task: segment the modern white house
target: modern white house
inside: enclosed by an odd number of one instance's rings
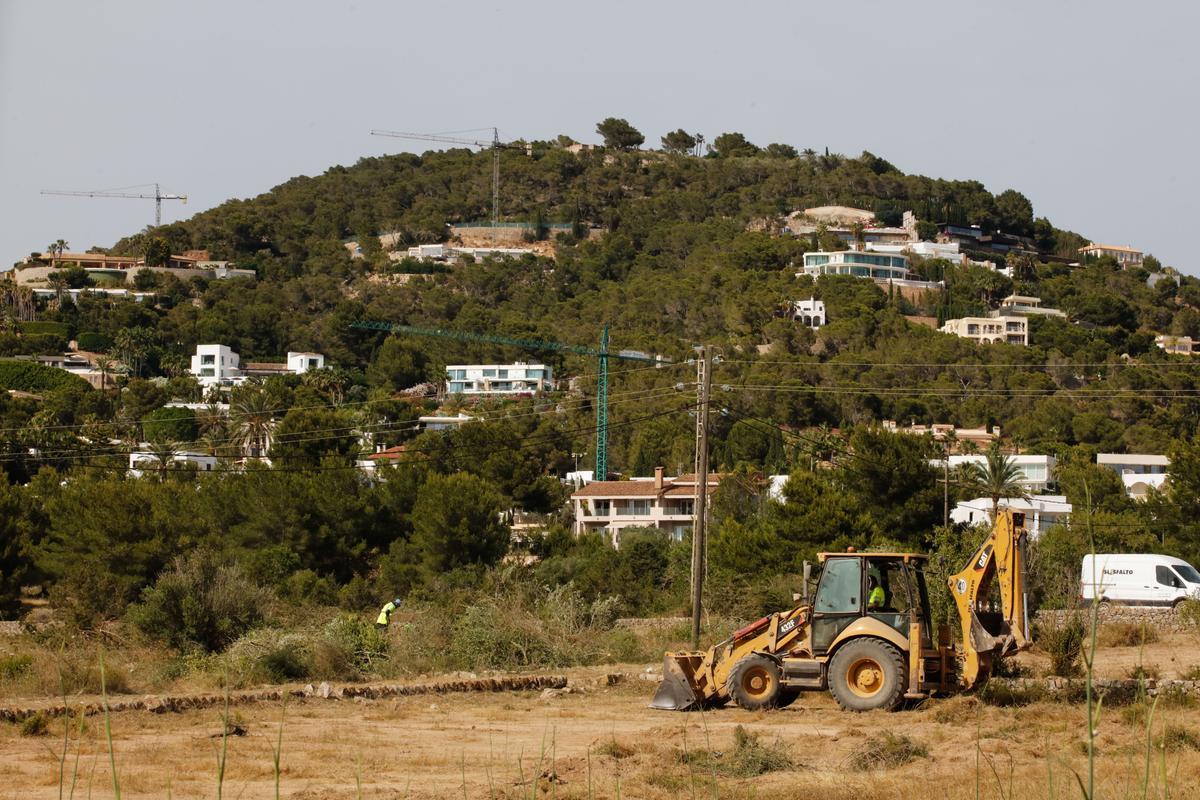
[[[1081,256],[1097,258],[1108,256],[1114,258],[1123,269],[1140,266],[1144,261],[1142,252],[1127,246],[1110,245],[1100,244],[1093,242],[1086,246],[1078,249]]]
[[[1023,346],[1028,346],[1028,319],[1022,316],[1005,316],[991,317],[967,317],[949,320],[940,328],[941,332],[972,340],[982,344],[995,343],[1005,343]]]
[[[232,383],[233,379],[242,377],[239,355],[227,346],[219,344],[198,344],[195,353],[191,358],[190,372],[203,387]]]
[[[304,373],[325,368],[325,360],[323,354],[306,352],[288,352],[286,363],[241,363],[239,355],[227,346],[218,344],[200,344],[191,358],[190,372],[203,387],[230,386],[242,383],[249,377]]]
[[[1002,508],[1008,508],[1025,514],[1025,526],[1031,537],[1036,538],[1054,525],[1065,521],[1072,511],[1072,506],[1063,495],[1040,495],[1026,499],[1018,498],[1001,499],[998,504]],[[992,501],[990,497],[981,497],[966,501],[961,501],[951,510],[950,517],[953,522],[973,525],[984,524],[991,524]]]
[[[302,374],[309,371],[323,369],[325,365],[324,354],[307,352],[287,352],[287,365],[288,371],[294,374]]]
[[[571,495],[575,534],[600,533],[608,536],[616,547],[620,546],[621,530],[631,527],[654,528],[666,531],[675,539],[682,539],[692,528],[697,480],[696,475],[683,475],[672,478],[663,476],[663,468],[658,467],[653,478],[638,478],[622,481],[593,481],[581,487]],[[710,495],[716,491],[720,481],[720,475],[710,474],[707,479],[707,491]]]
[[[826,324],[826,308],[824,302],[811,297],[807,300],[793,301],[792,317],[794,321],[801,322],[804,326],[815,330]]]
[[[467,396],[484,396],[527,395],[554,389],[551,366],[518,362],[512,364],[465,365],[448,365],[445,389],[448,394],[459,394]]]
[[[438,415],[422,416],[418,417],[418,424],[424,430],[440,431],[456,429],[473,420],[474,418],[468,415],[462,414],[458,414],[453,416],[444,416]]]
[[[1181,336],[1159,335],[1155,337],[1155,344],[1167,353],[1190,356],[1200,351],[1200,342],[1194,340],[1188,336]]]
[[[822,275],[849,275],[877,280],[907,280],[909,273],[909,261],[905,255],[873,253],[859,250],[844,250],[846,251],[804,253],[802,274],[816,277]]]
[[[1017,454],[1006,456],[1020,474],[1018,482],[1026,492],[1033,493],[1044,491],[1053,477],[1056,460],[1051,455]],[[950,468],[954,469],[971,463],[980,466],[986,465],[986,454],[961,454],[949,456]],[[931,465],[939,469],[943,468],[943,459],[930,460]]]
[[[1151,489],[1162,490],[1168,479],[1170,460],[1168,456],[1153,454],[1121,454],[1099,453],[1096,460],[1097,465],[1113,470],[1121,477],[1127,495],[1133,499],[1140,500],[1146,499]]]
[[[1061,317],[1066,317],[1065,313],[1058,309],[1050,308],[1042,306],[1042,300],[1038,297],[1013,294],[1002,299],[998,310],[990,315],[995,318],[1002,316],[1022,316],[1037,315]]]
[[[210,472],[214,470],[217,464],[217,458],[211,454],[189,451],[178,451],[170,454],[171,463],[169,467],[173,469],[181,467],[193,468],[199,472]],[[159,456],[149,450],[138,450],[130,453],[128,473],[131,477],[140,478],[146,471],[153,472],[158,471],[162,466]]]

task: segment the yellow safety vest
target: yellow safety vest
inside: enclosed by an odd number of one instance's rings
[[[881,608],[885,602],[885,595],[884,591],[881,587],[877,586],[870,593],[868,600],[868,608]]]
[[[382,609],[376,621],[376,624],[383,625],[389,624],[390,620],[390,616],[397,607],[391,601],[382,608]]]

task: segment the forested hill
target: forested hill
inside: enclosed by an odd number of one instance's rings
[[[78,330],[146,329],[153,340],[147,373],[189,354],[197,341],[227,343],[249,360],[270,359],[292,349],[316,349],[356,376],[364,392],[440,379],[445,364],[529,357],[517,349],[412,338],[380,348],[384,337],[348,328],[360,317],[590,345],[609,323],[614,348],[635,348],[686,360],[696,343],[715,344],[725,355],[717,379],[731,388],[724,399],[731,409],[788,426],[844,425],[884,418],[970,425],[999,424],[1024,447],[1052,449],[1071,445],[1162,452],[1173,439],[1194,434],[1193,370],[1153,346],[1154,333],[1200,334],[1200,282],[1190,278],[1146,283],[1159,264],[1125,272],[1105,260],[1079,268],[1018,258],[1016,282],[987,269],[914,260],[918,274],[946,281],[948,291],[929,294],[917,305],[859,279],[797,279],[795,263],[819,242],[775,232],[784,214],[815,205],[838,204],[873,209],[882,222],[895,224],[907,209],[924,221],[949,221],[1031,237],[1046,255],[1074,255],[1083,238],[1054,228],[1014,189],[993,195],[979,183],[909,176],[869,152],[857,157],[729,147],[711,157],[613,150],[573,153],[554,143],[535,143],[529,151],[503,151],[500,206],[504,220],[574,223],[574,230],[556,235],[556,258],[466,263],[424,275],[396,275],[418,267],[388,260],[377,235],[396,232],[399,246],[445,239],[448,222],[487,219],[491,206],[491,154],[461,150],[372,158],[313,177],[296,178],[252,200],[231,201],[197,216],[119,241],[114,251],[136,254],[163,237],[174,252],[198,247],[257,270],[258,282],[163,283],[161,307],[117,314],[67,307],[57,313]],[[1031,321],[1032,347],[978,346],[905,320],[982,312],[1012,291],[1034,295],[1072,315],[1070,321],[1038,318]],[[659,463],[686,464],[687,420],[656,421],[613,433],[614,468],[637,472]],[[781,316],[788,302],[814,295],[826,299],[830,323],[815,333]],[[616,389],[640,389],[684,380],[686,368],[635,374],[619,379]],[[561,373],[589,375],[596,366],[583,358],[543,354]],[[1126,369],[1124,359],[1161,363],[1162,369]],[[362,242],[365,257],[353,260],[343,241]]]

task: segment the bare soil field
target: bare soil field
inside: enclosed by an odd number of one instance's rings
[[[645,664],[568,670],[575,691],[547,697],[538,692],[430,695],[359,701],[295,700],[287,704],[260,703],[231,708],[222,797],[274,798],[273,750],[283,721],[279,796],[291,798],[588,798],[763,797],[1008,798],[1079,797],[1076,774],[1086,777],[1086,708],[1080,704],[1042,702],[1020,707],[994,707],[969,696],[932,701],[902,712],[853,715],[840,711],[826,694],[806,694],[790,709],[753,713],[731,708],[700,713],[671,713],[646,708],[655,684],[638,678]],[[1149,737],[1144,707],[1103,708],[1098,728],[1097,797],[1200,797],[1200,704],[1177,702],[1155,708]],[[177,713],[128,712],[110,715],[113,751],[123,798],[216,798],[224,721],[220,707]],[[0,725],[0,798],[67,798],[75,775],[74,797],[113,798],[103,717],[88,717],[65,759],[65,789],[59,794],[63,720],[51,720],[46,736],[23,735],[18,725]],[[1119,678],[1137,663],[1157,666],[1164,679],[1192,668],[1196,637],[1178,636],[1138,648],[1108,648],[1099,653],[1099,675]],[[894,763],[872,766],[859,763],[859,753],[896,756]],[[898,739],[885,748],[871,742],[887,734],[909,737],[911,749]],[[617,671],[629,677],[606,687],[604,676]],[[1036,668],[1037,654],[1021,657]]]

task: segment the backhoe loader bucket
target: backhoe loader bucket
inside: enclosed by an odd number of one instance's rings
[[[700,707],[701,700],[697,693],[693,678],[695,669],[702,659],[702,654],[685,653],[673,654],[669,653],[664,656],[663,677],[649,707],[654,709],[684,711]]]

